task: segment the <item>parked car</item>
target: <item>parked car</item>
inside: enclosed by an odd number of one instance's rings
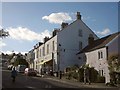
[[[36,76],[37,75],[37,71],[32,68],[26,68],[24,74],[28,76]]]
[[[14,65],[8,65],[8,70],[12,70],[13,66]]]
[[[17,67],[17,71],[20,73],[24,73],[25,69],[26,69],[26,65],[18,65]]]

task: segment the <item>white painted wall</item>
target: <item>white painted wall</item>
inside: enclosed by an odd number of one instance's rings
[[[56,68],[57,60],[57,48],[58,50],[57,45],[57,35],[53,37],[45,43],[45,53],[44,60],[51,60],[52,58],[52,52],[54,55],[53,67],[53,71],[57,71],[57,66]],[[47,46],[49,43],[49,53],[47,55]],[[53,48],[53,40],[54,42],[54,51]]]
[[[87,44],[88,46],[88,40],[89,34],[93,34],[93,37],[96,39],[98,39],[96,35],[84,24],[82,20],[77,20],[75,21],[70,25],[62,30],[62,31],[58,33],[58,45],[61,44],[61,47],[59,47],[63,50],[61,51],[60,52],[60,64],[61,70],[62,70],[67,67],[69,66],[73,66],[75,64],[82,64],[81,59],[80,61],[76,55],[79,50],[79,44],[80,40],[83,44],[82,47],[83,45],[83,49]],[[81,29],[83,33],[83,35],[81,38],[79,35],[79,29]],[[64,51],[65,48],[65,53]]]
[[[36,54],[37,52],[35,48],[34,50],[35,55],[34,64],[34,68],[36,71],[36,63],[37,59]]]
[[[51,60],[52,58],[52,53],[54,53],[53,69],[54,71],[58,71],[59,61],[60,59],[60,70],[62,70],[63,71],[66,67],[75,65],[76,64],[82,65],[85,62],[83,61],[78,59],[77,55],[76,55],[80,49],[79,48],[79,42],[81,41],[83,45],[82,44],[83,48],[88,45],[88,40],[89,34],[92,34],[95,39],[98,39],[98,37],[84,24],[82,20],[76,20],[61,31],[57,35],[53,37],[38,48],[40,53],[40,48],[42,52],[41,52],[42,56],[40,58],[40,54],[39,52],[39,57],[37,58],[36,56],[37,50],[33,50],[35,51],[35,66],[36,66],[36,62],[39,63],[43,60],[45,61],[46,60]],[[52,44],[53,40],[55,43],[55,49],[53,52]],[[82,35],[83,34],[81,38],[79,35],[79,29],[83,30],[82,31]],[[42,51],[44,46],[45,48],[45,56],[42,55],[43,51]],[[47,55],[47,46],[49,43],[49,52]],[[39,67],[40,70],[41,65],[39,64],[37,67]],[[59,47],[59,44],[61,44],[61,47]],[[59,52],[59,55],[56,53]],[[60,54],[60,58],[59,56]]]
[[[44,64],[39,64],[45,61],[51,60],[52,58],[52,52],[54,55],[54,60],[53,67],[55,71],[57,68],[56,66],[57,62],[57,35],[51,38],[51,39],[39,46],[39,48],[36,48],[39,50],[38,57],[38,59],[36,55],[37,55],[37,51],[35,48],[34,52],[35,50],[35,60],[34,61],[35,65],[37,65],[37,70],[39,73],[41,69],[43,65]],[[47,53],[47,46],[49,43],[49,53]],[[44,48],[44,52],[45,52],[43,56],[43,46]],[[53,40],[54,42],[54,51],[53,48]],[[40,56],[40,52],[41,50],[41,54]],[[37,64],[36,63],[37,61]]]
[[[105,77],[105,82],[107,82],[105,83],[110,82],[110,78],[109,73],[107,59],[107,55],[106,51],[107,53],[106,48],[105,46],[104,48],[102,48],[89,52],[85,53],[87,61],[87,62],[85,63],[90,65],[90,67],[94,67],[97,71],[102,70],[103,70],[103,73]],[[98,56],[98,52],[103,52],[103,58],[99,59]]]

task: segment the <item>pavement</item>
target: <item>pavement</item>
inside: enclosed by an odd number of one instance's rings
[[[50,76],[42,76],[43,79],[44,78],[50,80],[51,80],[63,83],[71,85],[78,87],[82,88],[80,87],[85,88],[111,88],[115,90],[118,89],[116,90],[120,90],[120,83],[117,87],[113,86],[115,87],[111,86],[106,86],[105,83],[91,83],[90,86],[87,82],[87,84],[82,83],[84,82],[80,82],[73,80],[69,80],[64,78],[60,79],[58,77]],[[37,76],[39,76],[42,77],[40,75]]]

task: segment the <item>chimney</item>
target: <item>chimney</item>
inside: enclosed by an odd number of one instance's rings
[[[94,41],[94,37],[93,36],[89,36],[88,39],[88,44],[91,45],[92,45]]]
[[[52,31],[52,36],[58,35],[56,34],[61,30],[59,29],[55,28],[53,32]]]
[[[44,39],[44,43],[49,40],[49,37],[45,37]]]
[[[80,12],[77,12],[77,16],[76,14],[77,20],[79,20],[77,19],[81,20],[81,17]]]
[[[67,25],[68,27],[68,23],[66,23],[62,22],[61,27],[61,29],[64,29]]]
[[[41,42],[40,42],[38,43],[40,47],[43,43]]]
[[[36,49],[36,46],[34,46],[34,49]]]

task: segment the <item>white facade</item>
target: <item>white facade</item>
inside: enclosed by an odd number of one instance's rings
[[[36,69],[40,72],[41,72],[41,68],[45,67],[44,66],[44,63],[45,65],[47,61],[48,62],[54,59],[55,60],[57,61],[57,35],[53,37],[52,38],[41,45],[40,45],[38,49],[37,47],[38,53],[38,58],[35,59],[37,69],[36,67]],[[57,63],[57,62],[54,61],[53,64],[52,68],[55,69],[53,68],[57,68],[55,67]],[[54,58],[53,56],[54,54]],[[36,53],[37,55],[37,52]]]
[[[35,54],[35,61],[34,59],[35,65],[35,69],[37,69],[40,73],[40,69],[46,65],[47,65],[46,63],[52,60],[52,68],[54,72],[56,72],[60,70],[62,71],[67,67],[72,66],[76,64],[81,65],[83,64],[83,61],[79,60],[77,56],[76,55],[78,52],[79,51],[83,49],[84,47],[88,45],[88,38],[91,34],[94,38],[94,39],[98,39],[98,37],[93,33],[89,27],[85,25],[85,24],[81,19],[81,17],[79,17],[79,18],[69,25],[67,25],[60,30],[54,37],[52,37],[37,48],[34,50]],[[54,46],[54,50],[53,48]],[[37,56],[38,54],[38,58]]]
[[[105,83],[110,82],[110,78],[108,66],[107,59],[107,55],[106,51],[107,53],[106,49],[107,50],[105,46],[104,48],[102,48],[89,52],[85,53],[86,57],[86,61],[87,59],[86,64],[89,64],[91,66],[89,67],[94,67],[99,73],[101,76],[105,76]]]
[[[109,83],[110,81],[109,68],[108,70],[109,65],[108,67],[108,62],[107,62],[110,56],[112,55],[119,54],[120,53],[119,48],[120,50],[119,46],[120,42],[119,39],[120,41],[120,35],[119,34],[117,35],[110,41],[106,44],[105,43],[104,47],[94,50],[93,51],[85,52],[86,60],[86,64],[88,64],[91,66],[89,67],[94,67],[99,73],[101,76],[105,76],[105,83]]]
[[[60,46],[60,50],[61,48],[62,50],[60,53],[60,70],[62,70],[67,67],[70,66],[72,66],[76,64],[81,65],[84,63],[81,60],[80,61],[76,55],[77,52],[81,50],[80,49],[82,50],[84,47],[88,45],[88,37],[92,34],[94,38],[94,39],[98,39],[96,35],[83,23],[83,21],[78,19],[78,20],[75,21],[71,24],[65,28],[60,32],[58,34],[58,44],[62,45]],[[81,42],[82,46],[80,44]],[[80,34],[81,32],[81,36]]]

